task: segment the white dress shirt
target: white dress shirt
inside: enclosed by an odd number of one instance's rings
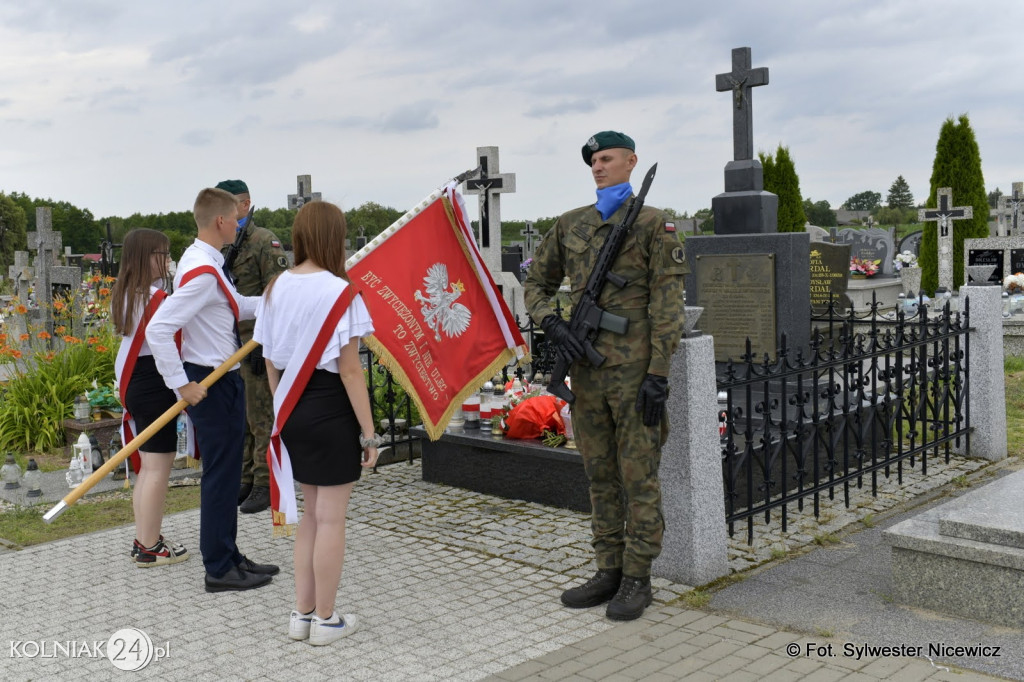
[[[238,349],[235,332],[235,317],[216,276],[208,273],[199,275],[181,287],[180,282],[185,274],[199,266],[209,265],[221,272],[224,260],[220,251],[197,238],[181,257],[174,280],[175,290],[161,305],[147,327],[146,338],[158,369],[168,387],[174,390],[189,383],[182,362],[216,368],[224,362]],[[254,319],[259,296],[241,296],[229,282],[228,286],[236,302],[241,320]],[[178,329],[182,330],[182,350],[180,359],[173,336]]]

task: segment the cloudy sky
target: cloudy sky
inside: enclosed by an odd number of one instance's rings
[[[804,198],[827,199],[834,207],[864,189],[885,193],[898,174],[906,178],[916,199],[925,198],[938,131],[945,117],[968,113],[977,136],[988,190],[1024,180],[1024,84],[1024,4],[1017,0],[968,2],[945,0],[735,2],[618,0],[482,2],[389,0],[371,2],[248,0],[158,3],[111,0],[0,0],[0,190],[64,199],[102,216],[189,209],[198,189],[229,177],[246,179],[258,206],[283,207],[298,174],[312,174],[314,190],[347,209],[370,200],[405,210],[450,177],[475,165],[477,146],[499,146],[501,171],[517,173],[517,193],[502,197],[502,217],[532,220],[593,201],[593,185],[578,149],[598,129],[623,130],[636,139],[642,169],[657,160],[660,169],[647,203],[693,213],[723,190],[723,167],[732,157],[730,95],[715,91],[715,74],[729,71],[731,48],[750,46],[755,67],[769,67],[770,85],[753,90],[755,152],[787,145],[795,161]]]

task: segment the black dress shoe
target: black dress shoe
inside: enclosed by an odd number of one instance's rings
[[[257,564],[243,555],[242,561],[237,564],[237,568],[246,572],[261,575],[271,576],[277,574],[280,570],[277,565],[267,564]]]
[[[234,567],[227,572],[223,577],[216,578],[207,573],[205,577],[205,588],[207,592],[238,591],[242,591],[257,588],[270,583],[272,579],[270,575],[253,573]]]
[[[256,513],[267,509],[270,505],[270,494],[268,486],[254,485],[247,498],[240,504],[240,511],[247,514]]]
[[[237,500],[237,504],[240,505],[248,498],[253,488],[253,484],[251,482],[247,483],[243,482],[240,487]]]

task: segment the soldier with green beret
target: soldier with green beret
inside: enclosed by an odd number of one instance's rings
[[[547,340],[572,362],[570,373],[576,400],[572,407],[574,432],[590,484],[593,541],[598,572],[583,584],[564,591],[560,600],[570,608],[587,608],[608,602],[606,613],[613,621],[638,619],[652,600],[649,570],[660,552],[664,528],[658,472],[662,447],[668,435],[667,395],[670,359],[683,333],[684,275],[688,273],[683,248],[671,219],[662,211],[645,205],[634,223],[611,269],[626,281],[625,287],[606,286],[597,302],[605,311],[629,319],[628,331],[621,335],[601,330],[593,345],[607,360],[598,368],[588,363],[581,343],[569,332],[568,323],[554,312],[551,300],[565,277],[569,278],[571,302],[578,303],[607,234],[625,218],[633,192],[629,180],[637,161],[634,140],[619,131],[603,131],[590,138],[581,150],[597,186],[597,202],[561,215],[538,246],[524,285],[525,302],[532,320],[539,321]]]
[[[269,474],[266,456],[273,420],[273,400],[266,377],[262,354],[258,348],[241,365],[240,373],[245,384],[247,429],[238,502],[242,513],[255,513],[267,509],[270,504]],[[238,199],[237,215],[239,232],[244,231],[245,235],[231,270],[238,293],[247,296],[260,296],[269,282],[279,273],[288,268],[288,261],[283,247],[274,233],[247,220],[251,199],[247,185],[241,180],[226,180],[217,184],[216,188],[228,191]],[[238,326],[243,344],[252,338],[254,321],[241,321]],[[231,247],[224,248],[225,256]]]

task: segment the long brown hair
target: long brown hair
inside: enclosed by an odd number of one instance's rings
[[[345,244],[347,225],[344,214],[339,207],[329,202],[315,201],[303,205],[297,213],[292,230],[292,238],[296,267],[307,260],[340,278],[349,281],[345,266],[346,253]],[[264,294],[268,301],[276,277],[268,286]]]
[[[156,252],[169,252],[169,238],[163,233],[152,229],[138,228],[127,233],[124,240],[118,277],[112,289],[111,298],[111,315],[114,326],[118,334],[125,336],[135,333],[136,327],[135,312],[141,301],[141,309],[144,311],[150,300],[150,287],[154,279],[152,264],[152,255]],[[160,272],[156,275],[166,280],[168,277],[166,258],[160,260]]]

